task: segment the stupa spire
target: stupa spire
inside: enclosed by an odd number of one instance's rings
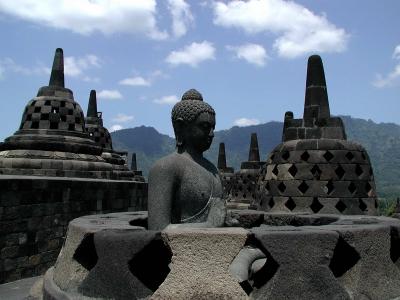
[[[97,108],[97,103],[96,92],[95,90],[91,90],[90,92],[90,96],[88,106],[87,113],[87,117],[98,117]]]
[[[225,145],[224,143],[220,143],[219,146],[218,161],[217,168],[221,170],[225,170],[227,168],[226,159],[225,149]]]
[[[303,119],[325,119],[330,118],[330,113],[329,106],[326,83],[323,65],[321,57],[318,55],[311,55],[308,60],[307,73],[306,88],[305,99],[304,114]]]
[[[249,152],[249,156],[248,161],[254,161],[258,162],[260,161],[260,157],[258,143],[257,135],[256,133],[252,133],[251,136],[251,140]]]
[[[52,68],[51,73],[50,81],[49,82],[49,86],[53,86],[65,88],[64,79],[64,66],[63,51],[61,48],[57,48],[55,52],[55,54]]]
[[[133,171],[137,171],[137,164],[136,157],[136,153],[132,153],[131,166],[131,170]]]

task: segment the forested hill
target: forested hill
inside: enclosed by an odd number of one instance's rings
[[[376,123],[370,120],[365,120],[341,115],[345,125],[348,139],[359,142],[367,149],[373,165],[379,196],[392,198],[400,196],[400,125],[389,123]],[[283,123],[275,121],[253,126],[241,127],[235,126],[228,130],[217,131],[211,148],[206,154],[207,158],[216,164],[218,152],[218,144],[225,141],[228,166],[233,166],[237,171],[241,162],[247,160],[251,132],[257,132],[261,157],[265,159],[267,155],[281,140]],[[141,126],[129,129],[120,130],[112,133],[114,149],[137,153],[137,159],[138,167],[147,175],[150,167],[154,161],[174,150],[175,142],[173,138],[162,134],[152,127]]]

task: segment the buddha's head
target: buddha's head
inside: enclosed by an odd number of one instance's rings
[[[186,149],[190,149],[202,153],[210,147],[214,136],[215,120],[215,111],[210,105],[203,101],[202,95],[196,89],[191,89],[184,93],[180,102],[179,102],[173,107],[171,117],[176,139],[176,144],[178,148],[178,151],[183,151]]]

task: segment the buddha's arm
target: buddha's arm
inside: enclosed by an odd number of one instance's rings
[[[171,223],[171,211],[173,198],[175,193],[174,188],[174,173],[164,164],[160,163],[156,163],[150,170],[148,182],[149,183],[148,206],[148,228],[151,230],[162,230]]]

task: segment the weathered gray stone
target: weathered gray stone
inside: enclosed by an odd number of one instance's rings
[[[167,230],[163,233],[166,240],[171,248],[173,255],[170,267],[171,271],[166,279],[161,285],[157,291],[153,294],[152,299],[246,299],[247,296],[233,276],[229,273],[229,267],[233,259],[244,245],[248,233],[246,230],[239,228],[182,229]]]

